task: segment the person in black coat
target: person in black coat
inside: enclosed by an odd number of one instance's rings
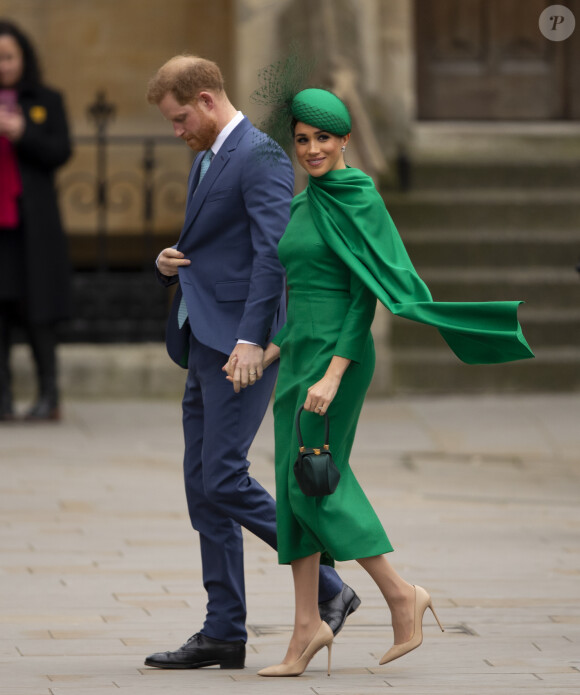
[[[14,329],[17,324],[23,329],[32,349],[38,377],[38,399],[24,417],[29,420],[59,420],[56,349],[56,324],[70,314],[70,272],[66,240],[61,223],[54,181],[55,171],[71,156],[71,145],[62,95],[42,84],[35,52],[29,40],[13,23],[0,19],[0,420],[14,419],[9,358]]]

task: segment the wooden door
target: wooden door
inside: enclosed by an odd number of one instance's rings
[[[415,0],[418,71],[418,109],[420,119],[475,119],[482,120],[505,119],[519,120],[580,118],[579,87],[579,71],[573,54],[577,52],[579,25],[570,39],[558,42],[548,40],[539,32],[538,22],[541,12],[552,3],[545,0]],[[559,4],[566,4],[573,10],[577,0],[559,0]],[[576,20],[580,26],[580,16],[576,15]]]

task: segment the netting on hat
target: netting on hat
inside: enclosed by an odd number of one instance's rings
[[[292,150],[293,136],[291,129],[292,113],[292,101],[296,94],[305,88],[314,67],[314,61],[307,61],[300,57],[299,46],[292,44],[288,56],[260,70],[258,74],[259,87],[249,96],[252,101],[263,106],[269,107],[270,111],[258,124],[258,128],[267,134],[289,154]],[[262,148],[265,154],[269,154],[267,150],[262,143]],[[274,153],[279,150],[271,149]]]

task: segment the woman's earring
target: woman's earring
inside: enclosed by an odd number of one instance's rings
[[[342,146],[341,148],[341,152],[343,152],[343,154],[346,150],[346,146]]]

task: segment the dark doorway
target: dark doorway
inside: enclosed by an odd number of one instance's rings
[[[580,119],[580,0],[557,0],[574,12],[577,24],[575,31],[568,40],[557,42],[546,39],[539,30],[538,19],[544,9],[555,2],[543,0],[415,0],[419,119],[525,120],[558,119]]]

